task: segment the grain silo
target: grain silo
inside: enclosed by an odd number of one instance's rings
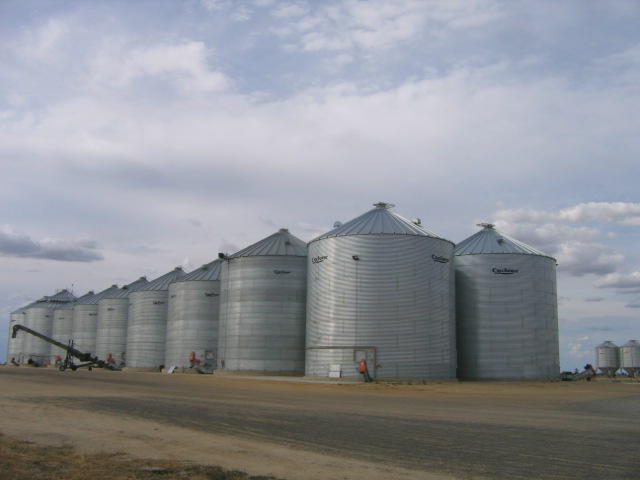
[[[98,293],[91,296],[86,296],[76,301],[73,307],[73,321],[72,338],[74,342],[75,348],[84,352],[88,352],[95,355],[97,327],[98,307],[98,303],[100,299],[119,290],[117,285],[113,285],[108,288]]]
[[[294,236],[286,229],[281,229],[274,234],[230,256],[225,256],[222,266],[217,368],[221,371],[291,374],[302,374],[304,370],[304,352],[306,289],[306,244]]]
[[[633,378],[637,377],[640,370],[640,343],[635,340],[630,340],[621,347],[620,348],[620,354],[621,368],[625,370],[629,376]]]
[[[616,344],[610,341],[606,341],[595,348],[596,360],[596,368],[608,377],[613,377],[615,373],[620,367],[620,349]]]
[[[126,350],[126,368],[147,369],[158,369],[164,367],[168,306],[168,290],[171,283],[185,274],[181,267],[177,268],[131,292],[129,305]]]
[[[556,275],[556,263],[555,259],[498,231],[492,224],[481,224],[483,229],[457,245],[455,260],[458,366],[458,378],[463,379],[479,380],[502,379],[558,379],[560,370],[559,357]]]
[[[16,337],[12,338],[13,332],[13,327],[16,325],[24,325],[25,323],[26,309],[32,304],[20,308],[10,314],[10,319],[7,352],[7,362],[14,362],[19,364],[22,363],[23,353],[23,340],[26,333],[22,331],[17,332]]]
[[[54,310],[53,315],[53,320],[51,338],[67,345],[73,337],[73,310],[76,303],[80,301],[84,301],[95,295],[93,291],[90,291],[76,300],[65,304]],[[63,360],[66,355],[66,351],[52,343],[50,352],[51,362],[55,364],[58,356]]]
[[[54,311],[62,305],[77,300],[74,294],[65,289],[51,296],[46,296],[27,307],[25,313],[24,325],[29,328],[49,337],[51,336]],[[23,339],[23,354],[22,363],[27,363],[34,362],[41,365],[49,363],[50,359],[50,344],[45,341],[30,334],[25,333]]]
[[[419,219],[411,220],[402,217],[391,210],[394,205],[382,202],[374,204],[375,208],[342,225],[337,223],[335,228],[309,242],[306,353],[306,375],[314,377],[359,377],[357,366],[362,359],[366,360],[369,374],[372,378],[441,379],[455,379],[455,349],[453,243],[425,229]]]
[[[221,260],[217,259],[185,275],[170,284],[169,291],[165,358],[165,365],[186,368],[198,366],[208,371],[215,369],[217,357],[218,328],[220,297],[220,282]]]
[[[127,285],[100,298],[98,302],[98,316],[96,332],[96,342],[95,355],[102,359],[108,360],[110,355],[114,362],[120,366],[125,366],[126,362],[126,345],[130,296],[131,292],[147,284],[148,280],[144,277],[143,277]]]

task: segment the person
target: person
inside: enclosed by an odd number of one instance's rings
[[[367,364],[366,360],[364,358],[360,360],[358,370],[363,376],[365,382],[371,382],[372,380],[368,371]]]
[[[10,363],[15,366],[19,366],[19,365],[15,359],[15,357],[13,357],[10,359]]]

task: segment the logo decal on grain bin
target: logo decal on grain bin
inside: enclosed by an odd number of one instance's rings
[[[320,263],[329,257],[327,256],[318,256],[313,258],[312,259],[312,263],[317,264],[315,263]]]
[[[492,271],[495,274],[508,275],[515,274],[519,272],[519,269],[499,268],[493,268]]]
[[[449,258],[448,258],[441,256],[433,255],[431,256],[433,261],[441,263],[447,263],[449,262]]]

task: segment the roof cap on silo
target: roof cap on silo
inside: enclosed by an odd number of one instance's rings
[[[470,237],[462,241],[456,245],[455,255],[498,254],[517,254],[534,255],[552,258],[552,257],[507,235],[496,229],[494,224],[488,223],[482,223],[477,225],[483,227],[483,229]]]
[[[383,234],[425,236],[450,241],[422,227],[420,219],[409,220],[399,215],[390,209],[396,205],[385,202],[378,202],[373,204],[375,208],[343,224],[339,222],[335,222],[336,227],[328,232],[312,240],[311,242],[325,238],[331,237],[355,235],[372,235]]]
[[[604,342],[596,347],[597,348],[618,348],[618,346],[614,343],[611,341],[604,341]]]
[[[636,340],[629,340],[628,342],[623,345],[623,347],[640,347],[640,343]]]
[[[307,257],[307,244],[293,235],[285,228],[281,228],[279,231],[254,244],[225,258],[233,258],[253,256],[296,256]]]
[[[143,285],[134,291],[159,291],[168,290],[170,284],[187,273],[180,267],[176,267],[171,271],[152,281],[148,283]]]
[[[222,261],[221,259],[217,259],[209,263],[201,266],[201,267],[175,280],[174,282],[199,281],[211,281],[220,280],[221,267]]]

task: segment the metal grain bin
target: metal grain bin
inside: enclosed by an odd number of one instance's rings
[[[617,345],[610,341],[606,341],[595,348],[596,360],[596,368],[600,370],[604,374],[609,377],[613,377],[615,373],[621,366],[620,359],[620,350]]]
[[[98,302],[98,316],[96,332],[96,344],[95,355],[102,359],[108,360],[110,354],[114,362],[121,366],[126,366],[126,345],[130,296],[131,292],[149,283],[145,276],[101,298]]]
[[[173,270],[138,289],[130,294],[126,350],[126,368],[159,369],[165,365],[165,356],[168,304],[168,290],[171,283],[185,274],[182,268],[178,267]]]
[[[218,348],[218,369],[222,371],[257,372],[288,374],[302,374],[304,369],[305,314],[306,302],[306,244],[283,228],[278,232],[224,259],[222,266]]]
[[[309,243],[306,351],[306,375],[313,377],[360,377],[357,368],[360,359],[366,359],[370,377],[393,379],[455,379],[456,353],[455,349],[453,243],[425,229],[419,219],[409,221],[392,211],[393,204],[376,203],[374,209],[316,238]]]
[[[72,302],[70,302],[54,310],[53,315],[53,321],[51,337],[56,340],[65,344],[68,344],[73,337],[73,310],[76,302],[85,300],[95,295],[93,291],[91,291]],[[51,357],[51,362],[55,364],[59,356],[62,360],[66,355],[66,351],[54,345],[51,345],[50,355]]]
[[[458,378],[477,380],[504,379],[558,379],[560,370],[559,357],[556,269],[555,259],[496,230],[492,224],[481,224],[482,230],[457,245],[455,253],[458,371]]]
[[[12,338],[13,328],[16,324],[24,325],[25,321],[26,308],[30,305],[28,305],[10,313],[10,319],[6,360],[9,364],[12,360],[19,364],[22,363],[23,353],[23,339],[26,334],[22,331],[17,332],[16,338]]]
[[[620,348],[621,354],[620,352],[621,367],[626,371],[629,376],[633,378],[637,377],[640,372],[640,343],[635,340],[630,340],[621,347]]]
[[[108,288],[92,296],[86,296],[76,301],[73,307],[73,324],[72,337],[76,349],[94,354],[95,356],[97,327],[98,307],[98,303],[100,299],[110,294],[118,291],[118,285],[113,285]]]
[[[24,323],[25,326],[47,336],[51,336],[54,311],[62,305],[76,300],[75,295],[65,289],[52,296],[46,296],[26,308]],[[50,359],[50,344],[32,335],[23,332],[23,356],[22,363],[35,362],[42,365],[49,363]]]
[[[217,357],[218,328],[220,297],[220,284],[221,260],[217,259],[187,274],[170,284],[169,289],[168,312],[165,355],[165,365],[183,368],[190,368],[198,365],[208,371],[215,369]]]

